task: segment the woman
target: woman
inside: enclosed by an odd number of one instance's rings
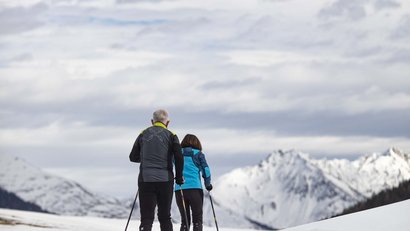
[[[202,174],[205,186],[208,191],[212,190],[210,170],[205,159],[205,155],[201,152],[202,148],[200,141],[195,135],[187,134],[181,142],[182,152],[184,159],[183,175],[185,182],[183,185],[175,185],[175,190],[176,200],[181,216],[182,223],[180,231],[187,231],[191,223],[191,213],[192,211],[193,231],[202,231],[203,199],[203,195],[202,184],[200,175]],[[184,205],[182,199],[182,194],[184,199],[187,217],[188,221],[186,222]]]

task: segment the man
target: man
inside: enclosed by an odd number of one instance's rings
[[[173,182],[174,178],[173,171],[173,165],[175,162],[175,182],[179,185],[183,185],[183,167],[184,163],[180,144],[177,136],[167,129],[169,122],[168,112],[164,110],[158,110],[153,113],[153,117],[151,121],[153,126],[146,129],[137,137],[129,157],[130,161],[140,163],[140,171],[138,179],[140,211],[141,217],[140,231],[151,231],[154,218],[155,207],[158,206],[158,219],[160,223],[160,227],[162,231],[173,231],[170,212],[173,193]]]

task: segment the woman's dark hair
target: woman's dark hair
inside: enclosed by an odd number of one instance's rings
[[[183,148],[187,147],[191,147],[200,150],[202,150],[202,146],[199,140],[196,136],[191,134],[187,134],[183,139],[181,143],[181,147]]]

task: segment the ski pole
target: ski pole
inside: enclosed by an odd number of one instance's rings
[[[210,192],[211,191],[208,191],[210,200],[213,213],[215,223],[217,231],[219,231],[219,230],[216,217],[215,212],[215,211],[212,198]]]
[[[188,220],[186,207],[183,193],[182,186],[181,187],[180,193],[181,191],[182,202],[184,210],[184,214],[187,227],[187,231],[189,231],[189,229],[190,229]]]
[[[138,189],[133,203],[130,213],[125,229],[125,231],[127,231],[128,226],[132,215],[132,213],[134,209],[135,204],[139,193],[139,187]]]

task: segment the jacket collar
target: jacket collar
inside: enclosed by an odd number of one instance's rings
[[[166,125],[161,122],[156,122],[152,125],[155,126],[157,126],[162,127],[166,129],[167,129]]]
[[[184,152],[189,153],[189,152],[196,153],[200,152],[200,150],[190,147],[185,147],[181,149],[185,150],[184,151]]]

